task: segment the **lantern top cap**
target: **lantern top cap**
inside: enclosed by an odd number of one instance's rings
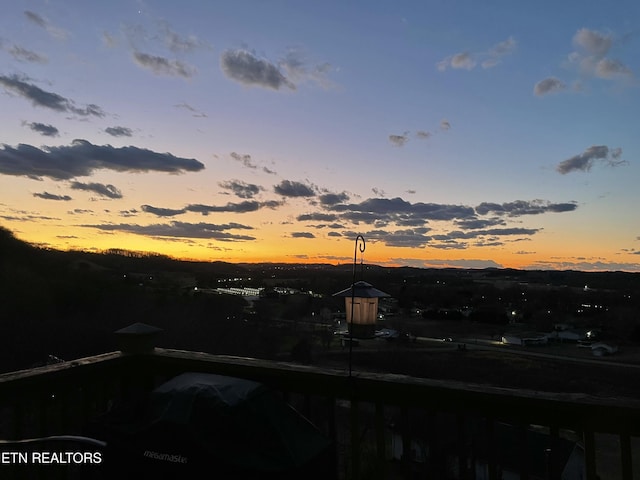
[[[368,298],[389,297],[390,295],[374,287],[370,284],[366,282],[362,281],[358,281],[348,288],[334,294],[332,296],[343,297],[349,297]]]
[[[158,333],[163,331],[161,329],[144,323],[138,322],[133,324],[126,327],[120,329],[115,332],[118,335],[149,335]]]

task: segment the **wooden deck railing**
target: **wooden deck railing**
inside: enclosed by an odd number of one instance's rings
[[[213,355],[186,351],[156,349],[148,353],[134,354],[115,352],[39,368],[0,375],[0,439],[11,440],[83,433],[83,427],[93,416],[108,409],[113,403],[147,391],[175,375],[189,371],[214,373],[257,380],[278,390],[336,442],[337,478],[387,478],[392,467],[400,477],[439,478],[477,478],[475,467],[480,443],[484,452],[485,478],[500,479],[496,426],[506,423],[521,432],[517,453],[520,478],[534,478],[534,461],[527,447],[527,432],[534,426],[548,435],[546,478],[557,479],[561,473],[554,445],[569,430],[584,450],[585,479],[607,478],[597,460],[602,438],[614,439],[617,459],[614,477],[631,480],[634,476],[634,437],[640,437],[640,400],[601,398],[576,394],[556,394],[415,378],[399,375],[356,372],[350,377],[347,372],[263,360]],[[444,416],[451,420],[449,430],[455,431],[455,443],[444,445],[439,429],[429,428]],[[391,432],[402,440],[402,461],[391,463]],[[427,456],[420,461],[412,461],[411,442],[419,438],[427,448]],[[441,459],[446,453],[456,464],[445,472]],[[482,427],[471,430],[470,424]]]

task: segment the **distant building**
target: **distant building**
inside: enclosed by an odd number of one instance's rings
[[[276,286],[278,287],[273,287],[273,291],[281,295],[292,295],[300,292],[298,290],[294,288]]]
[[[590,329],[584,328],[576,328],[569,324],[563,323],[559,323],[554,325],[554,332],[549,333],[549,337],[554,340],[563,341],[576,342],[590,338],[589,337]]]
[[[506,333],[502,335],[501,340],[502,344],[515,345],[519,345],[523,346],[530,345],[543,345],[548,343],[548,337],[545,333],[527,332],[520,333]]]
[[[215,290],[219,293],[226,294],[237,295],[245,297],[255,297],[260,296],[264,289],[265,288],[239,287],[231,287],[227,288],[218,288]]]

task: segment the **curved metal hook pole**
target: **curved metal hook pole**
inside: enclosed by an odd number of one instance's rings
[[[352,373],[352,359],[353,337],[354,306],[355,300],[355,291],[356,273],[357,257],[358,249],[361,253],[364,253],[366,247],[364,237],[361,235],[357,235],[355,242],[354,253],[353,274],[351,290],[351,312],[349,330],[349,376],[351,379]]]
[[[362,235],[358,235],[355,240],[354,254],[353,275],[353,279],[352,286],[355,282],[356,272],[357,258],[358,248],[361,253],[364,253],[366,247],[364,238]]]

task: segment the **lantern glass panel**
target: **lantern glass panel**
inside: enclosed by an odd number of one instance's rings
[[[353,307],[353,322],[352,319],[352,310],[351,306],[352,302],[352,297],[345,297],[345,302],[347,322],[360,325],[371,325],[375,324],[378,307],[378,298],[369,298],[355,297]]]

